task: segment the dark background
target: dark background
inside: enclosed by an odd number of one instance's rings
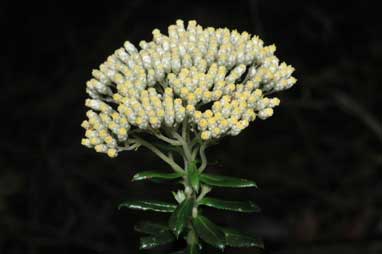
[[[380,11],[371,1],[247,1],[173,1],[135,0],[122,2],[110,1],[89,3],[60,1],[45,3],[13,1],[1,2],[0,11],[2,33],[0,91],[1,136],[0,143],[0,254],[23,253],[33,254],[48,253],[137,253],[138,235],[132,229],[135,222],[145,218],[166,219],[164,215],[123,210],[117,211],[118,202],[131,197],[170,200],[169,190],[175,190],[177,186],[130,182],[131,177],[139,170],[160,169],[167,170],[167,166],[145,149],[121,154],[117,159],[110,159],[80,145],[83,130],[79,125],[85,117],[85,83],[90,77],[91,69],[95,68],[127,39],[136,44],[142,39],[149,40],[153,28],[164,29],[178,18],[186,20],[195,19],[204,26],[227,27],[260,35],[266,44],[276,43],[278,57],[295,67],[298,81],[294,88],[280,94],[282,103],[273,117],[266,121],[257,120],[239,136],[227,138],[207,152],[211,162],[210,171],[255,179],[260,187],[258,191],[250,190],[238,191],[234,190],[216,191],[215,196],[231,198],[247,198],[255,200],[263,210],[261,214],[243,215],[219,211],[207,211],[216,222],[256,233],[265,239],[267,249],[263,252],[256,249],[226,249],[226,253],[382,253],[382,121],[380,112],[382,53]],[[162,249],[160,253],[167,253],[179,245]],[[209,249],[205,253],[217,253],[217,250]]]

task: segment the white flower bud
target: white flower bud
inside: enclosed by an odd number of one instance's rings
[[[85,137],[81,142],[84,146],[91,147],[114,158],[125,147],[120,147],[129,137],[130,129],[140,129],[149,131],[153,129],[172,128],[181,124],[186,116],[193,132],[200,133],[201,140],[217,139],[227,135],[237,135],[258,117],[263,120],[273,115],[273,108],[279,105],[279,98],[268,98],[262,95],[287,89],[293,86],[297,81],[292,75],[294,68],[279,60],[274,54],[276,49],[274,45],[264,46],[264,42],[257,36],[251,36],[246,32],[231,31],[226,28],[203,28],[194,21],[189,21],[186,29],[183,20],[177,20],[176,24],[168,26],[168,37],[157,29],[153,29],[153,41],[140,41],[138,50],[131,42],[127,41],[100,65],[99,69],[91,71],[93,78],[86,83],[86,90],[90,98],[85,101],[85,105],[93,110],[87,112],[88,119],[80,125],[86,130]]]

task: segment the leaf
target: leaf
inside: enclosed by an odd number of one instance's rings
[[[164,232],[169,230],[168,226],[156,223],[145,221],[147,222],[141,222],[136,225],[134,229],[138,232],[152,235],[156,235]]]
[[[194,206],[194,201],[191,199],[186,199],[178,206],[171,216],[169,222],[169,226],[177,238],[179,238],[179,236],[182,232],[192,214],[193,204]]]
[[[236,230],[232,229],[222,228],[223,232],[224,232],[227,245],[231,246],[232,247],[253,247],[264,248],[264,245],[262,240],[258,238],[246,233],[244,234]]]
[[[199,215],[199,216],[195,218],[194,217],[192,222],[195,229],[198,235],[202,240],[211,245],[218,248],[223,250],[225,245],[225,236],[221,229],[208,219],[206,217]]]
[[[209,174],[203,174],[200,176],[200,180],[204,183],[211,186],[223,187],[238,188],[254,187],[257,188],[257,186],[255,182],[250,180],[238,178]]]
[[[199,178],[199,172],[195,161],[193,161],[189,163],[187,169],[187,174],[189,181],[189,183],[196,192],[200,191],[199,190],[200,181]]]
[[[171,180],[179,178],[182,176],[180,173],[175,173],[177,172],[171,173],[165,173],[154,171],[143,171],[145,172],[141,172],[134,175],[132,181],[149,180]]]
[[[173,212],[176,208],[176,205],[171,203],[164,202],[158,201],[128,201],[121,203],[118,208],[119,209],[123,208],[124,207],[131,209],[140,210],[145,210],[143,211],[149,210],[159,212],[164,212],[169,213]]]
[[[253,212],[260,212],[260,208],[254,203],[250,201],[229,201],[213,198],[206,197],[199,201],[199,205],[203,205],[215,208],[220,209],[239,212],[246,212],[244,213]]]
[[[166,231],[154,236],[142,237],[140,240],[140,249],[150,249],[155,248],[161,245],[167,244],[172,242],[176,240],[175,239],[173,235],[172,235],[170,231]]]

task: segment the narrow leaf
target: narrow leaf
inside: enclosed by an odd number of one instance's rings
[[[259,238],[252,236],[249,234],[245,233],[245,234],[233,229],[229,229],[225,228],[223,229],[222,229],[225,235],[226,240],[226,244],[232,247],[253,247],[264,248],[264,246],[263,241]]]
[[[239,212],[260,212],[260,208],[254,203],[250,201],[229,201],[213,198],[206,197],[199,201],[199,205],[203,205],[219,209],[234,211]]]
[[[134,229],[138,232],[152,235],[156,235],[164,232],[169,231],[169,230],[168,226],[156,223],[145,221],[147,222],[141,222],[136,225]]]
[[[155,248],[161,245],[167,244],[172,242],[176,240],[175,239],[173,235],[172,235],[170,231],[165,231],[167,232],[164,232],[155,236],[142,237],[140,240],[140,249],[144,249],[143,250]]]
[[[173,172],[175,173],[165,173],[154,171],[143,171],[145,172],[141,172],[134,175],[132,181],[149,180],[171,180],[176,179],[181,177],[181,174],[179,173]]]
[[[199,181],[200,183],[199,176],[199,172],[195,161],[191,161],[193,162],[190,162],[187,168],[187,174],[189,181],[189,183],[196,192],[200,191],[199,190]]]
[[[206,217],[199,215],[199,216],[195,218],[194,217],[192,222],[195,229],[198,235],[202,240],[211,245],[220,249],[224,249],[225,243],[225,236],[221,229],[208,219]]]
[[[182,232],[192,214],[193,204],[194,206],[194,201],[191,199],[186,199],[178,206],[171,216],[169,222],[169,226],[177,238],[179,238],[179,236]]]
[[[203,174],[200,176],[200,180],[204,183],[211,186],[223,187],[236,188],[257,187],[256,183],[253,181],[245,179],[230,177],[218,175],[208,174]]]
[[[126,208],[138,210],[145,210],[143,211],[149,210],[159,212],[163,212],[170,213],[172,212],[176,209],[176,205],[171,203],[164,202],[158,201],[128,201],[121,203],[117,209]]]

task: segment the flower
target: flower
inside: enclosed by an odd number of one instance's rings
[[[265,46],[259,36],[252,36],[246,32],[231,31],[226,28],[205,28],[190,20],[186,28],[182,20],[177,20],[175,25],[168,26],[168,35],[164,35],[157,29],[153,30],[153,41],[140,41],[140,50],[126,40],[123,47],[117,50],[96,70],[92,72],[93,78],[87,82],[86,90],[90,98],[84,103],[90,109],[87,113],[88,119],[81,124],[86,130],[82,144],[115,158],[119,151],[123,150],[129,139],[129,132],[139,129],[148,132],[176,127],[184,121],[188,122],[193,132],[203,140],[217,139],[227,135],[237,135],[258,117],[265,120],[274,114],[273,108],[279,105],[280,99],[267,97],[271,93],[287,89],[295,84],[296,80],[292,75],[294,68],[279,60],[274,54],[276,49],[275,45]]]

